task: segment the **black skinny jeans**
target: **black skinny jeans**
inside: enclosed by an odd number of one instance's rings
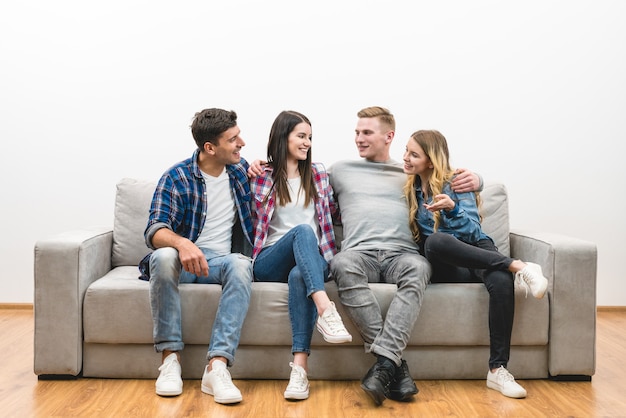
[[[502,366],[507,367],[510,354],[510,345],[515,306],[513,274],[508,271],[508,267],[514,260],[499,253],[493,242],[487,239],[481,240],[474,245],[465,243],[446,233],[434,233],[425,240],[424,247],[425,256],[431,264],[433,271],[431,278],[431,283],[484,283],[489,293],[490,369],[494,369]]]

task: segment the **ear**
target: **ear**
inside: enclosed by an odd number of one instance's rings
[[[215,150],[215,146],[213,143],[209,142],[205,142],[204,145],[204,149],[203,147],[204,152],[205,152],[210,155],[215,155],[216,151]]]
[[[385,142],[387,144],[391,143],[394,137],[395,133],[394,131],[389,131],[388,133],[387,131]]]

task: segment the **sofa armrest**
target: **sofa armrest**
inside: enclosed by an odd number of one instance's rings
[[[34,249],[34,371],[40,378],[56,376],[78,376],[82,368],[82,343],[83,337],[82,322],[82,306],[85,293],[90,284],[111,270],[111,259],[113,232],[109,227],[68,232],[37,242]]]
[[[510,233],[511,257],[539,264],[549,281],[548,293],[550,308],[549,362],[548,369],[551,377],[558,379],[569,379],[590,378],[595,373],[596,303],[597,246],[590,242],[554,233],[520,231],[514,230]]]

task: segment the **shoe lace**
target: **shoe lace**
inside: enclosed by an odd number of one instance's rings
[[[399,380],[407,378],[412,379],[408,370],[408,368],[404,362],[401,365],[401,367],[397,369],[396,376],[395,375],[396,380]]]
[[[379,365],[374,371],[374,376],[376,376],[380,380],[386,383],[386,387],[393,383],[395,370],[385,367],[379,364]]]
[[[346,332],[343,323],[340,318],[335,309],[331,307],[329,310],[328,314],[324,315],[324,320],[332,332]]]
[[[300,388],[305,387],[307,382],[307,378],[304,372],[300,368],[295,366],[294,363],[290,363],[292,370],[290,375],[290,379],[288,387],[295,387]]]
[[[176,367],[174,362],[168,362],[161,365],[158,369],[161,373],[160,376],[161,380],[166,381],[177,381],[179,378],[178,371]]]
[[[528,273],[522,269],[515,274],[514,287],[517,289],[523,289],[525,292],[525,297],[527,298],[528,293],[530,289],[530,287],[528,282],[533,279],[528,278],[525,273]]]
[[[216,377],[219,381],[222,386],[227,389],[235,388],[235,387],[231,379],[230,373],[225,369],[217,369],[219,370],[215,370],[215,375]]]
[[[503,383],[514,381],[514,377],[512,375],[508,370],[501,366],[496,372],[498,380],[499,380]]]

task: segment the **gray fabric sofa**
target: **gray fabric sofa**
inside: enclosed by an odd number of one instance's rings
[[[130,378],[156,378],[161,357],[153,349],[148,283],[138,279],[138,262],[149,250],[142,239],[155,182],[123,178],[117,185],[113,227],[81,229],[38,241],[34,248],[35,311],[34,372],[41,378],[75,377]],[[549,282],[547,297],[538,300],[518,289],[509,369],[519,379],[551,378],[589,380],[595,371],[596,278],[597,249],[593,243],[547,232],[510,231],[507,192],[503,184],[488,184],[482,193],[484,228],[494,239],[502,252],[540,264]],[[482,284],[430,284],[427,289],[423,306],[404,356],[415,379],[485,379],[489,354],[488,315],[488,294]],[[290,371],[291,332],[287,310],[287,284],[254,282],[250,306],[231,373],[235,379],[287,379]],[[183,378],[201,378],[212,325],[221,290],[217,285],[182,284],[180,288],[183,306],[183,333],[186,346],[182,356]],[[354,338],[352,343],[335,345],[326,343],[315,331],[309,364],[311,379],[360,379],[373,363],[374,357],[364,352],[362,339],[340,304],[335,283],[329,282],[326,287]],[[371,284],[381,306],[386,311],[396,287],[388,284]]]

